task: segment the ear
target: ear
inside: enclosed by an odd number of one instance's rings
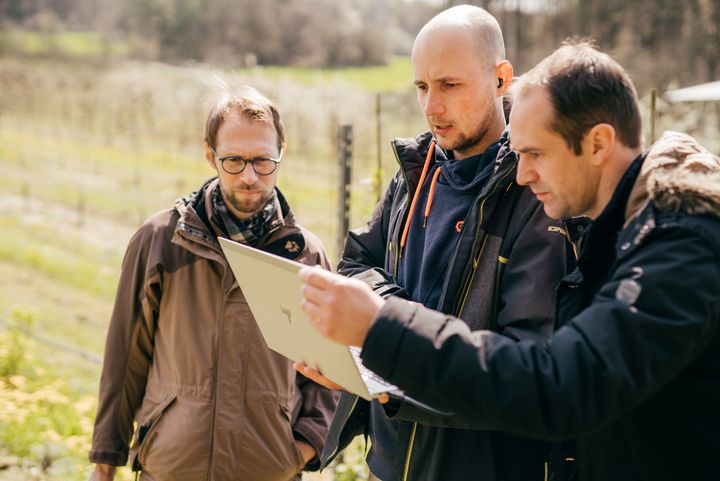
[[[286,142],[283,142],[279,154],[279,159],[281,160],[280,164],[278,164],[274,173],[274,175],[277,175],[284,162],[285,158],[287,145]]]
[[[616,142],[616,134],[615,129],[612,125],[605,123],[600,123],[592,127],[583,139],[583,151],[591,152],[593,165],[601,165],[610,157]]]
[[[205,158],[208,164],[213,170],[217,171],[217,166],[215,162],[215,156],[210,146],[205,141],[204,146],[204,152]]]
[[[511,63],[507,60],[503,60],[497,64],[495,68],[495,75],[499,81],[496,85],[496,95],[501,96],[505,94],[512,81],[513,75],[513,68]]]

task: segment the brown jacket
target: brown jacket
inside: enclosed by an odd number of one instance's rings
[[[158,213],[147,220],[130,241],[125,257],[106,344],[98,408],[89,461],[124,466],[130,453],[143,470],[142,479],[161,481],[261,481],[288,481],[305,466],[293,438],[303,438],[321,452],[337,396],[294,372],[290,361],[268,349],[208,223],[211,212],[208,194],[217,182],[215,178],[196,194],[178,201],[173,209]],[[295,223],[293,215],[279,191],[284,226],[260,242],[260,248],[309,264],[329,265],[319,238]],[[130,450],[134,419],[138,427]]]

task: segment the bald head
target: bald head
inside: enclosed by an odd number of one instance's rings
[[[501,31],[497,21],[487,12],[481,8],[469,6],[458,6],[444,11],[428,22],[420,31],[413,46],[412,57],[413,81],[415,85],[418,102],[438,145],[444,149],[452,151],[455,159],[462,159],[480,154],[501,136],[505,126],[501,99],[512,78],[512,66],[504,57],[504,49]]]
[[[479,7],[468,5],[459,5],[443,11],[430,20],[421,30],[417,36],[413,48],[413,56],[430,42],[441,42],[446,39],[454,41],[460,39],[464,40],[462,46],[473,48],[474,57],[487,66],[492,67],[505,58],[505,48],[501,29],[496,19],[485,10]],[[459,49],[462,45],[456,45]]]

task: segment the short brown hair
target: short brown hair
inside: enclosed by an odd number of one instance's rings
[[[211,108],[206,121],[205,134],[205,142],[212,148],[216,148],[217,133],[223,122],[231,112],[239,114],[248,119],[272,124],[277,134],[278,150],[279,152],[285,140],[284,127],[278,110],[274,103],[264,96],[257,90],[248,86],[244,86],[234,89],[221,81],[219,96]]]
[[[581,141],[590,128],[604,122],[613,126],[620,141],[629,148],[637,148],[641,146],[642,136],[642,124],[636,90],[627,73],[622,66],[606,54],[598,51],[588,42],[565,44],[521,77],[511,87],[513,95],[517,98],[527,89],[533,86],[541,86],[546,88],[555,112],[551,128],[559,134],[579,156],[582,152]]]

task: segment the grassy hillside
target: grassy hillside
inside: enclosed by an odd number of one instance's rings
[[[368,92],[402,92],[412,88],[412,71],[409,57],[393,57],[388,65],[375,67],[329,68],[269,67],[258,67],[254,69],[239,69],[238,73],[251,73],[258,70],[265,76],[272,79],[288,78],[316,88],[339,83],[346,83],[355,87],[359,87]]]
[[[125,245],[137,226],[151,213],[171,206],[175,199],[194,190],[213,173],[202,158],[201,141],[206,104],[216,75],[234,84],[249,83],[277,101],[285,120],[289,149],[278,180],[301,222],[322,237],[333,260],[336,256],[337,179],[335,130],[340,123],[353,123],[355,131],[351,226],[363,223],[377,200],[373,182],[379,172],[385,185],[397,166],[387,143],[392,136],[413,134],[423,128],[412,91],[402,92],[404,83],[410,85],[407,60],[400,59],[386,68],[321,71],[271,68],[232,72],[202,66],[182,67],[134,62],[107,65],[0,57],[0,218],[0,463],[9,467],[0,471],[0,480],[82,480],[88,475],[87,456],[106,329]],[[365,472],[360,445],[334,475],[330,471],[307,479],[361,480]],[[382,171],[377,171],[376,94],[378,90],[402,90],[382,95]],[[87,38],[78,40],[77,56],[92,55],[79,46],[87,44]],[[70,53],[69,36],[57,44]],[[25,47],[31,50],[33,39],[24,36]],[[132,479],[128,469],[118,479]]]

